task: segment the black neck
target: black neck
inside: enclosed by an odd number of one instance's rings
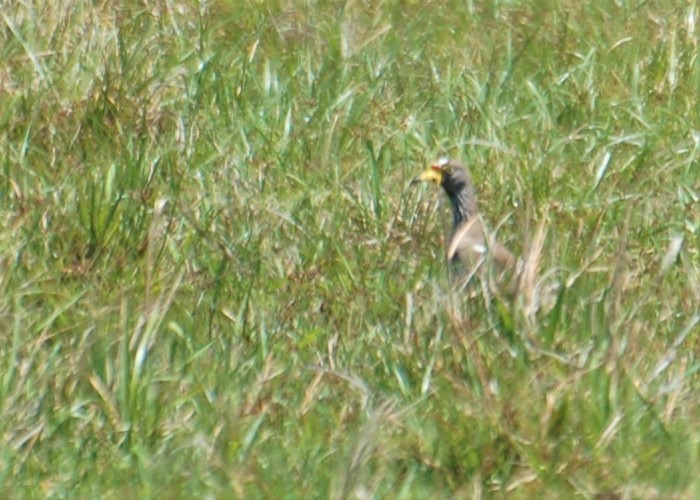
[[[458,225],[476,215],[477,211],[477,206],[475,194],[470,186],[465,186],[462,189],[455,193],[448,194],[452,205],[454,227],[456,228]]]

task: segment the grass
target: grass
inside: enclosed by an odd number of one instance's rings
[[[694,498],[700,495],[700,390],[698,209],[700,172],[698,9],[693,2],[472,2],[304,2],[98,3],[67,0],[54,4],[4,2],[1,15],[0,114],[0,260],[0,369],[0,489],[6,497],[399,497],[661,497]],[[509,246],[529,259],[527,285],[515,301],[477,291],[471,299],[451,294],[443,255],[449,210],[437,190],[408,188],[409,181],[432,158],[444,153],[463,159],[471,169],[485,217]]]

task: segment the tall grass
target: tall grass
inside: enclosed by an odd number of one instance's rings
[[[698,8],[693,2],[435,2],[281,2],[97,3],[66,0],[60,3],[0,2],[0,204],[0,331],[4,340],[0,349],[0,489],[6,496],[287,497],[531,497],[593,496],[694,498],[700,495],[699,377],[700,261],[698,250],[700,179]],[[444,236],[451,220],[444,200],[437,190],[408,187],[411,178],[439,153],[461,158],[469,165],[485,219],[522,258],[527,277],[515,300],[479,287],[452,293],[444,260]]]

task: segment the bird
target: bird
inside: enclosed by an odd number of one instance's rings
[[[457,160],[444,157],[430,163],[428,168],[412,180],[411,185],[427,182],[432,182],[442,187],[451,203],[453,218],[453,226],[447,242],[446,256],[453,268],[461,268],[469,279],[475,272],[483,272],[485,263],[491,262],[499,275],[516,267],[516,256],[500,243],[487,238],[482,219],[478,209],[476,193],[467,168]]]

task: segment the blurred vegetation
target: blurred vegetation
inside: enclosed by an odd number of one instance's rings
[[[0,334],[0,437],[0,490],[9,498],[44,496],[305,498],[592,497],[597,496],[698,498],[700,491],[700,399],[700,261],[698,239],[700,184],[700,31],[696,2],[449,1],[91,2],[16,2],[0,1]],[[465,294],[451,294],[444,259],[444,235],[451,221],[439,190],[408,187],[411,178],[440,153],[460,158],[470,167],[485,218],[509,246],[523,255],[530,274],[523,291],[514,301],[475,287]]]

